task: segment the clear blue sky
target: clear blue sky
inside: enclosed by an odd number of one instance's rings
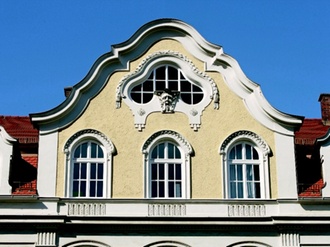
[[[112,45],[126,41],[142,25],[155,19],[164,18],[176,18],[191,24],[207,41],[223,46],[224,51],[236,59],[247,76],[253,81],[260,84],[265,97],[274,107],[286,113],[315,118],[320,118],[320,109],[318,98],[321,93],[330,93],[330,0],[287,0],[283,1],[249,0],[224,1],[218,0],[189,0],[185,1],[175,0],[127,0],[96,0],[92,1],[76,0],[59,0],[53,1],[37,0],[0,0],[0,7],[0,94],[0,115],[27,115],[52,109],[64,100],[63,88],[77,83],[82,80],[98,57],[110,50]]]

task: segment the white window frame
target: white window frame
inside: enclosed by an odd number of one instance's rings
[[[189,119],[189,123],[192,129],[196,132],[200,127],[202,113],[212,100],[214,101],[214,109],[219,109],[219,91],[214,80],[205,73],[201,71],[185,56],[179,52],[166,50],[167,51],[159,51],[149,55],[140,63],[134,71],[124,76],[117,86],[116,93],[116,102],[117,108],[121,108],[121,102],[123,101],[128,105],[132,112],[134,117],[134,125],[140,132],[145,126],[147,116],[155,112],[161,112],[161,105],[157,97],[153,97],[153,99],[147,103],[143,104],[139,104],[132,100],[130,93],[133,87],[147,80],[151,71],[161,66],[168,65],[181,70],[186,79],[186,80],[202,89],[204,95],[202,100],[197,104],[188,104],[180,100],[176,103],[174,112],[183,112]]]
[[[242,130],[234,133],[227,137],[219,148],[219,152],[222,157],[222,163],[224,180],[223,189],[224,197],[228,199],[239,200],[251,200],[270,199],[270,191],[269,168],[269,161],[270,149],[268,145],[261,137],[254,133],[250,131]],[[260,176],[260,198],[247,198],[245,193],[243,198],[230,198],[229,179],[229,153],[232,148],[241,143],[246,143],[254,147],[258,153],[259,157],[258,163],[260,162],[259,168]],[[248,160],[248,162],[250,165],[252,160]],[[240,162],[246,162],[241,160]],[[243,186],[246,187],[246,185]]]
[[[66,181],[64,184],[65,188],[65,197],[72,197],[73,175],[73,167],[74,157],[73,157],[75,149],[81,144],[87,141],[95,142],[102,147],[104,158],[98,159],[100,158],[92,159],[94,164],[98,161],[104,162],[103,173],[103,197],[73,197],[76,198],[111,198],[111,189],[112,183],[111,179],[112,175],[112,156],[115,154],[116,150],[112,142],[102,133],[96,130],[92,129],[86,129],[80,131],[76,133],[68,139],[65,145],[63,150],[65,154],[65,167]],[[84,162],[88,161],[84,158]]]
[[[191,155],[193,154],[193,150],[191,146],[186,139],[176,132],[169,130],[163,130],[155,133],[147,139],[142,148],[142,152],[144,155],[145,179],[145,198],[156,199],[174,199],[172,200],[181,199],[189,199],[191,196],[190,188],[190,184],[191,176],[190,178]],[[182,165],[181,169],[182,173],[181,175],[182,177],[182,197],[167,197],[155,198],[151,197],[151,160],[150,156],[152,151],[156,146],[163,142],[169,142],[177,146],[181,153],[181,157],[180,161]]]

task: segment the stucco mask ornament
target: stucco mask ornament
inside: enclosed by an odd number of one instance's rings
[[[162,110],[162,113],[174,113],[175,106],[179,95],[180,93],[177,91],[172,90],[168,89],[163,89],[165,90],[158,90],[153,93],[156,95],[157,95],[160,101],[161,106]]]

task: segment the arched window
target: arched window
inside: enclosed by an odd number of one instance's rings
[[[190,198],[190,156],[192,153],[192,149],[189,143],[180,135],[174,131],[164,130],[165,131],[160,131],[151,136],[146,142],[143,147],[143,152],[145,155],[146,181],[146,197],[151,198],[164,198],[162,199],[186,198]]]
[[[115,151],[115,149],[111,141],[106,138],[103,134],[95,130],[87,129],[78,132],[74,135],[66,142],[64,150],[66,154],[67,166],[66,196],[71,197],[103,198],[110,197],[111,185],[110,181],[111,175],[111,170],[112,156]]]
[[[178,112],[184,113],[188,118],[190,127],[196,131],[200,128],[202,112],[208,107],[213,99],[214,103],[214,109],[219,109],[219,91],[215,82],[204,72],[199,70],[188,57],[175,51],[163,50],[165,51],[158,51],[149,55],[137,66],[135,70],[125,75],[119,83],[116,89],[116,107],[120,108],[123,100],[129,107],[134,115],[134,125],[140,132],[145,126],[147,117],[153,113],[160,112],[170,114],[174,114]]]
[[[229,172],[228,177],[229,189],[228,187],[229,198],[261,198],[260,183],[261,178],[260,175],[260,167],[261,163],[258,152],[256,148],[253,144],[244,142],[234,145],[229,152],[228,163],[228,168]]]
[[[187,104],[192,105],[197,104],[202,101],[204,95],[201,87],[194,84],[187,80],[183,74],[182,70],[168,65],[163,65],[153,70],[147,80],[133,87],[130,92],[130,95],[133,101],[140,104],[145,104],[151,101],[155,94],[157,96],[157,92],[162,93],[165,89],[171,92],[178,92],[178,98]]]
[[[80,144],[75,148],[73,157],[72,158],[72,172],[71,189],[70,193],[72,197],[104,197],[104,191],[106,190],[104,181],[106,172],[104,152],[103,147],[99,144],[93,141],[88,140]]]
[[[181,153],[180,148],[171,142],[166,141],[158,144],[154,147],[151,153],[150,158],[150,184],[151,188],[150,195],[151,198],[182,198],[182,184],[183,162]]]
[[[231,199],[238,199],[269,198],[269,187],[268,162],[270,150],[267,144],[259,136],[252,132],[248,131],[238,131],[229,136],[224,142],[220,148],[220,153],[223,157],[224,178],[225,184],[224,189],[225,197]]]

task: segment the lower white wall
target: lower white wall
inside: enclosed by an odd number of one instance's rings
[[[38,170],[37,185],[38,195],[42,197],[55,197],[56,185],[57,159],[58,136],[58,132],[48,134],[44,135],[39,135],[39,147],[38,166]]]
[[[295,199],[298,197],[297,192],[297,183],[296,170],[295,157],[294,140],[294,136],[288,136],[277,133],[275,133],[275,147],[277,171],[277,183],[278,199]]]

